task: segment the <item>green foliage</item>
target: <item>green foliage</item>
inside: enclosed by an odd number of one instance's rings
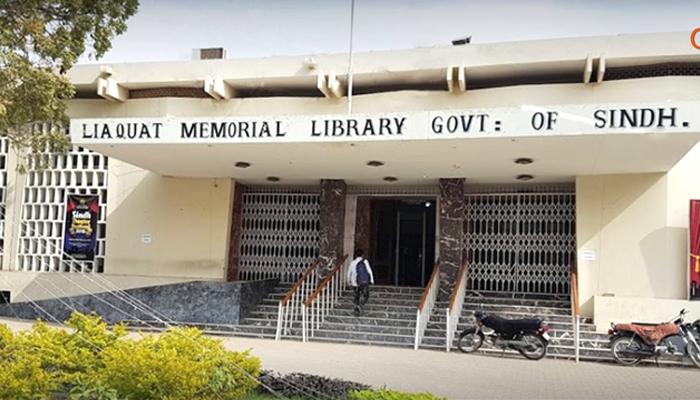
[[[159,336],[145,335],[139,340],[128,340],[120,341],[104,351],[105,368],[98,372],[97,380],[118,389],[120,396],[144,400],[168,398],[172,400],[181,399],[237,399],[258,385],[255,379],[260,371],[260,360],[250,356],[249,352],[238,353],[226,351],[220,341],[205,337],[196,328],[172,328]]]
[[[347,381],[339,379],[333,379],[316,375],[300,373],[295,373],[284,375],[276,374],[270,371],[263,371],[260,375],[261,386],[257,389],[263,393],[272,394],[268,391],[268,387],[276,393],[280,394],[286,397],[302,397],[316,398],[320,397],[336,399],[347,399],[351,392],[369,389],[369,386],[354,382]]]
[[[70,400],[122,400],[119,396],[117,390],[109,387],[99,382],[97,382],[89,378],[85,379],[77,379],[70,391]]]
[[[100,58],[109,50],[114,37],[126,31],[126,20],[135,14],[140,3],[135,0],[0,0],[0,136],[7,137],[14,148],[22,150],[31,149],[46,151],[64,152],[69,149],[69,143],[64,132],[68,120],[64,101],[74,96],[74,87],[64,74],[73,66],[80,56],[87,52],[90,58]],[[30,155],[28,159],[34,168],[45,167],[46,158]],[[29,124],[50,124],[52,129],[37,130]]]
[[[448,400],[445,398],[439,398],[429,393],[423,393],[417,394],[400,392],[392,390],[381,389],[379,390],[366,390],[350,393],[350,399],[355,400]]]
[[[39,320],[31,330],[14,334],[8,327],[0,325],[0,399],[46,399],[53,395],[70,393],[71,400],[110,400],[137,399],[142,400],[159,399],[178,400],[182,399],[219,400],[239,399],[257,386],[256,378],[260,372],[260,359],[251,356],[249,352],[234,352],[226,350],[221,341],[203,336],[202,332],[193,328],[173,328],[159,335],[144,335],[139,338],[128,338],[125,326],[118,325],[110,329],[98,316],[74,313],[67,323],[71,330],[51,328]]]

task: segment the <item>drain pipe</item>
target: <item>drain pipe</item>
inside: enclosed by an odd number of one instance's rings
[[[353,79],[353,52],[354,30],[354,16],[355,0],[351,0],[350,30],[349,58],[347,90],[348,90],[348,114],[352,114],[352,101]]]

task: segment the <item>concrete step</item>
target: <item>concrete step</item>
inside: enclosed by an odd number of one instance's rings
[[[464,297],[473,297],[497,299],[508,299],[548,301],[557,301],[570,302],[571,299],[569,294],[562,295],[552,294],[528,293],[497,292],[480,291],[467,290]]]
[[[571,308],[571,303],[569,299],[543,298],[516,298],[505,296],[479,296],[474,294],[466,293],[464,303],[489,304],[518,305],[532,307]]]
[[[538,318],[542,319],[547,323],[573,323],[572,316],[535,314],[527,312],[500,311],[502,312],[494,313],[492,314],[494,315],[508,319]],[[436,310],[431,316],[430,322],[445,322],[447,318],[446,311]],[[473,313],[463,312],[460,318],[460,322],[470,323],[473,324],[475,320]]]
[[[480,310],[486,313],[490,313],[497,314],[503,312],[510,312],[537,315],[557,315],[571,317],[572,313],[571,308],[563,308],[539,306],[530,306],[507,304],[491,304],[469,303],[464,303],[462,309],[462,313],[465,314],[472,315],[475,311]]]
[[[574,328],[572,322],[553,322],[555,321],[547,323],[551,330],[569,331],[573,332]],[[431,319],[428,323],[428,328],[435,329],[446,329],[446,325],[445,318],[439,320],[435,319]],[[461,330],[471,327],[475,324],[466,320],[461,320],[457,325],[457,330]],[[595,332],[595,326],[588,324],[579,324],[580,332]]]

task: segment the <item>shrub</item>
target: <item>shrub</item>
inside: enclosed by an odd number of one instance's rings
[[[410,393],[405,393],[392,390],[380,389],[382,390],[366,390],[354,392],[350,394],[350,399],[355,400],[448,400],[445,398],[439,398],[429,393],[422,393],[418,394]]]
[[[316,375],[300,373],[295,373],[284,375],[274,373],[270,371],[263,371],[259,376],[261,384],[258,389],[260,392],[273,394],[268,391],[266,387],[270,388],[275,392],[285,397],[294,397],[315,398],[319,397],[337,399],[348,399],[351,392],[369,389],[369,386],[349,381],[328,378]]]
[[[249,352],[240,353],[227,351],[219,340],[204,337],[201,331],[194,328],[171,328],[158,336],[144,335],[138,340],[124,340],[116,342],[103,352],[104,368],[97,372],[96,381],[117,390],[120,397],[144,400],[153,400],[166,398],[171,400],[208,399],[237,399],[258,385],[255,379],[260,371],[260,359],[250,356]]]
[[[39,320],[32,330],[16,334],[0,323],[0,399],[32,400],[54,398],[66,399],[69,392],[72,400],[159,399],[177,400],[181,399],[220,400],[238,399],[258,385],[255,379],[260,371],[260,359],[251,356],[249,352],[234,352],[226,350],[221,341],[204,337],[201,331],[193,328],[174,328],[157,336],[144,335],[139,339],[126,338],[126,328],[121,324],[110,329],[98,316],[74,313],[67,324],[73,331],[51,328]]]

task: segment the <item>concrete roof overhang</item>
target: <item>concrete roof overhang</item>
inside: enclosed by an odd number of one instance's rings
[[[693,48],[689,39],[689,32],[574,38],[520,42],[420,48],[407,50],[360,53],[353,55],[353,92],[366,93],[391,90],[396,87],[413,89],[428,88],[447,89],[446,72],[449,67],[463,68],[467,84],[469,88],[490,87],[535,77],[552,81],[582,81],[589,57],[597,67],[603,58],[606,69],[677,62],[700,62],[700,52]],[[220,76],[235,91],[253,97],[257,92],[292,93],[299,96],[322,96],[317,87],[317,75],[334,73],[343,87],[347,84],[348,54],[317,54],[305,56],[276,56],[258,59],[233,59],[111,64],[110,77],[126,90],[152,89],[167,87],[204,88],[207,77]],[[67,75],[75,85],[79,95],[95,96],[103,66],[99,64],[77,65]]]
[[[432,183],[438,178],[463,177],[475,183],[512,183],[519,174],[533,175],[538,182],[573,180],[576,175],[583,175],[667,172],[700,141],[700,114],[694,111],[700,108],[700,102],[675,102],[590,104],[473,109],[342,115],[303,115],[260,117],[190,117],[73,119],[71,128],[72,140],[76,144],[162,175],[199,178],[232,178],[247,184],[261,184],[270,176],[280,177],[287,184],[315,184],[321,179],[343,179],[352,184],[382,184],[384,177],[391,176],[406,184]],[[516,164],[515,160],[522,157],[531,158],[534,162],[528,165]],[[371,160],[382,161],[383,167],[372,167],[365,165]],[[243,123],[250,129],[252,137],[241,134]],[[250,168],[236,168],[236,162],[250,163]],[[381,135],[382,121],[386,122],[387,130]],[[639,127],[630,128],[632,118]],[[351,132],[350,125],[360,127]],[[623,112],[628,116],[623,124]]]
[[[279,176],[284,184],[315,184],[320,179],[344,179],[350,184],[383,184],[382,177],[396,176],[403,185],[429,183],[444,177],[464,177],[473,182],[513,182],[518,174],[533,174],[537,182],[571,180],[577,175],[668,172],[700,139],[700,102],[697,77],[661,78],[667,85],[652,78],[594,85],[602,70],[614,68],[676,62],[700,62],[700,52],[690,45],[690,32],[613,36],[492,44],[483,44],[355,54],[353,67],[357,109],[374,119],[389,113],[434,113],[443,108],[464,115],[481,112],[500,114],[505,128],[498,133],[492,124],[483,134],[467,134],[436,140],[430,133],[430,116],[411,129],[411,135],[390,140],[312,140],[308,136],[310,119],[334,118],[344,112],[347,99],[293,99],[289,97],[320,96],[318,74],[332,73],[343,86],[346,82],[347,54],[149,63],[112,64],[108,93],[116,103],[100,100],[85,100],[71,110],[73,143],[165,176],[234,178],[246,184],[264,183],[267,176]],[[262,118],[306,119],[306,125],[295,139],[274,141],[218,140],[180,140],[174,127],[168,140],[97,140],[81,138],[82,118],[99,122],[104,118],[168,118],[178,126],[177,118],[196,120]],[[597,123],[592,112],[597,109],[638,108],[655,102],[654,107],[670,110],[680,100],[678,125],[661,128],[622,129],[615,127],[590,128]],[[180,87],[204,89],[206,80],[218,76],[234,92],[271,91],[279,97],[264,99],[199,99],[128,100],[129,90]],[[571,110],[572,119],[552,133],[527,131],[533,110],[523,110],[522,104],[563,105],[590,102],[591,107]],[[104,72],[99,64],[74,67],[68,74],[79,92],[95,95]],[[467,92],[459,95],[446,94],[451,69],[459,70],[466,82]],[[528,166],[512,162],[522,156],[535,160]],[[364,165],[370,159],[386,163],[377,169]],[[237,161],[250,162],[250,169],[235,168]],[[473,88],[509,86],[508,88],[469,91]],[[516,111],[483,107],[520,107]],[[530,76],[536,85],[523,86]],[[410,90],[431,89],[420,95]],[[558,120],[567,121],[565,108]],[[287,89],[295,94],[283,96]]]
[[[233,144],[215,145],[208,144],[90,145],[90,149],[165,176],[204,178],[233,178],[245,184],[264,184],[269,176],[281,177],[280,184],[299,185],[315,185],[322,179],[344,179],[349,185],[377,185],[385,183],[382,178],[389,176],[398,177],[398,184],[417,185],[435,183],[437,179],[454,177],[465,178],[472,183],[514,183],[519,174],[529,174],[535,177],[534,182],[554,182],[571,181],[578,175],[641,173],[657,173],[669,171],[700,139],[700,133],[691,133],[558,136],[514,138],[457,139],[426,142],[420,141],[341,143],[310,143]],[[531,157],[534,162],[529,165],[520,165],[513,162],[520,157]],[[239,160],[252,164],[250,168],[242,169],[234,167]],[[385,164],[381,167],[368,167],[365,162],[377,160]]]

